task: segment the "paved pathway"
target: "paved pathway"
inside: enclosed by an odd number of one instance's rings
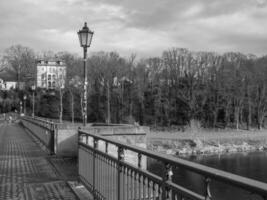
[[[53,199],[57,200],[64,199],[78,199],[67,184],[66,180],[70,175],[74,180],[76,176],[75,172],[64,176],[56,168],[65,164],[63,162],[72,162],[68,160],[62,160],[55,158],[50,159],[47,155],[19,125],[15,124],[11,124],[1,123],[0,126],[0,199],[13,200],[40,200]],[[68,167],[66,170],[69,171]]]

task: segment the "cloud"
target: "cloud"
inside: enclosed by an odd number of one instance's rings
[[[237,51],[254,53],[259,55],[266,54],[267,50],[266,44],[267,36],[267,29],[266,25],[267,11],[266,0],[187,0],[166,0],[162,1],[158,0],[122,0],[55,0],[51,1],[43,0],[17,0],[16,2],[12,1],[0,1],[0,51],[12,45],[19,43],[33,48],[38,51],[45,50],[63,51],[66,50],[71,52],[82,53],[78,43],[77,32],[81,28],[86,20],[89,26],[95,33],[90,51],[116,51],[123,55],[128,55],[133,52],[137,53],[141,56],[151,56],[160,55],[163,50],[174,47],[185,47],[194,50],[225,51]]]

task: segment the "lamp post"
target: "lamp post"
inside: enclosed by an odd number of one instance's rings
[[[23,96],[24,104],[24,116],[26,116],[26,102],[27,96],[25,95]]]
[[[36,86],[34,85],[32,85],[31,89],[32,87],[32,104],[33,102],[32,107],[32,117],[36,116],[35,115],[35,92]]]
[[[78,35],[80,43],[80,45],[83,49],[84,57],[83,61],[84,65],[84,85],[83,106],[83,125],[86,126],[87,122],[87,87],[88,83],[87,76],[87,69],[86,65],[87,53],[87,48],[90,47],[92,39],[94,32],[93,32],[87,27],[87,23],[85,22],[84,26],[81,31],[80,29],[78,32]]]

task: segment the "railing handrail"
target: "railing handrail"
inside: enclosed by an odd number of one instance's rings
[[[39,121],[47,124],[53,124],[60,125],[63,123],[55,122],[55,121],[44,118],[38,117],[27,116],[23,116],[23,118],[27,118],[33,120]]]
[[[79,135],[87,135],[92,137],[98,140],[101,140],[119,147],[130,150],[160,161],[167,164],[184,168],[190,171],[195,172],[205,177],[212,178],[216,180],[242,188],[263,195],[267,198],[267,184],[259,181],[244,177],[217,169],[216,169],[196,163],[179,158],[164,154],[158,152],[154,152],[150,150],[128,144],[124,144],[118,141],[98,135],[91,133],[86,132],[86,130],[79,129]],[[84,146],[89,146],[81,142],[78,143]]]
[[[56,122],[52,120],[47,118],[38,117],[34,116],[36,117],[28,116],[23,116],[22,119],[27,119],[32,121],[33,122],[39,122],[47,125],[48,126],[53,126],[57,129],[62,129],[72,127],[78,128],[78,125],[67,124]],[[41,127],[45,127],[45,128],[47,127],[43,126]],[[40,123],[39,125],[41,126]]]

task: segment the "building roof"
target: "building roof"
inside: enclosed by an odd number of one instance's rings
[[[37,66],[58,66],[62,67],[63,65],[63,67],[67,65],[62,61],[64,60],[58,59],[48,59],[50,60],[44,59],[39,59],[37,62]]]

